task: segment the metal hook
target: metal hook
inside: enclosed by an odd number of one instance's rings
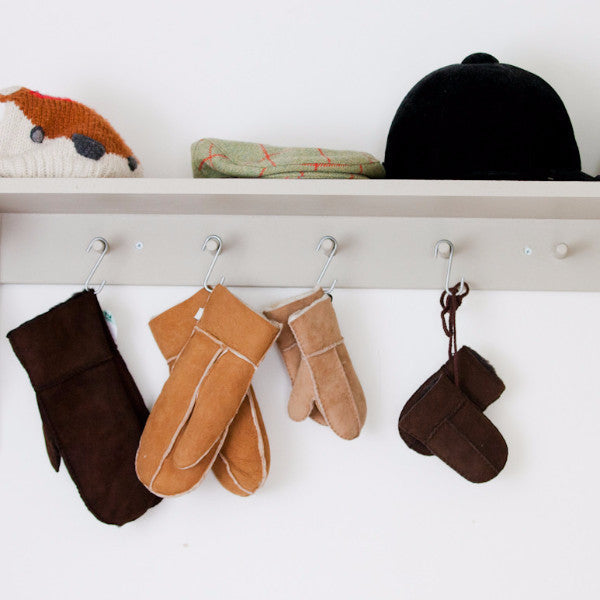
[[[447,293],[451,295],[452,293],[449,288],[451,271],[454,252],[454,244],[450,241],[446,239],[442,239],[437,242],[434,249],[434,257],[437,257],[439,252],[439,248],[441,244],[447,244],[449,247],[448,265],[445,283],[445,289]],[[458,294],[462,294],[464,291],[464,277],[461,277],[460,286]]]
[[[202,251],[206,251],[208,246],[208,243],[212,241],[216,242],[217,246],[215,250],[208,249],[210,252],[214,252],[214,256],[205,277],[203,282],[203,286],[208,292],[212,292],[213,288],[209,286],[208,281],[210,277],[215,266],[216,261],[222,250],[222,239],[217,235],[212,234],[208,236],[205,240],[202,247]],[[224,281],[224,277],[222,277],[219,283],[222,284]]]
[[[329,252],[327,260],[320,273],[317,280],[316,284],[317,288],[320,284],[333,258],[337,251],[338,243],[334,237],[329,235],[324,235],[320,240],[316,248],[317,253],[321,248],[325,241],[329,241],[333,244],[330,252]],[[331,294],[336,284],[337,280],[335,279],[329,289],[324,292],[327,294]]]
[[[103,244],[103,248],[99,257],[94,265],[91,270],[84,284],[84,288],[87,292],[91,290],[90,285],[91,280],[99,266],[104,257],[109,250],[109,246],[108,241],[104,238],[99,236],[92,239],[87,247],[86,251],[88,254],[98,240],[100,242]],[[106,280],[103,280],[97,289],[93,290],[96,295],[100,293],[106,284]]]

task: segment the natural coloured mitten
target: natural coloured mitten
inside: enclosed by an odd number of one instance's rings
[[[280,147],[257,143],[241,142],[210,138],[204,138],[192,144],[192,162],[193,176],[201,178],[228,177],[257,178],[331,178],[354,179],[381,178],[385,176],[385,172],[380,162],[373,156],[364,152],[333,150],[318,148]]]
[[[84,291],[10,332],[8,337],[17,356],[27,372],[36,394],[48,451],[53,466],[57,471],[62,458],[88,509],[100,520],[106,523],[120,525],[136,519],[161,500],[145,489],[137,479],[134,466],[136,450],[148,413],[147,409],[109,331],[95,294],[91,291]]]
[[[494,478],[503,468],[507,460],[508,450],[505,440],[497,429],[482,412],[443,372],[427,388],[422,387],[421,392],[411,407],[399,420],[400,430],[414,437],[466,479],[474,483],[482,483]]]
[[[464,346],[455,354],[460,375],[459,386],[463,394],[477,407],[482,411],[499,398],[505,388],[504,384],[497,374],[492,365],[471,348]],[[449,359],[440,369],[429,378],[425,382],[411,397],[403,407],[399,420],[407,413],[423,394],[423,390],[427,389],[443,374],[454,381],[454,359]],[[400,435],[404,441],[410,448],[423,455],[432,455],[431,451],[414,437],[400,429]]]
[[[290,414],[295,420],[301,420],[307,417],[316,406],[328,426],[339,436],[345,439],[353,439],[359,435],[366,418],[366,403],[363,391],[352,364],[342,337],[331,299],[328,295],[323,295],[308,306],[292,314],[287,321],[298,345],[302,359],[295,378],[289,402]]]
[[[308,306],[326,294],[320,286],[309,292],[275,305],[264,311],[265,317],[282,324],[282,329],[276,343],[284,362],[293,387],[302,358],[299,348],[293,333],[288,324],[289,317],[296,312]],[[294,394],[293,402],[288,402],[288,413],[293,420],[303,420],[306,416],[306,406],[311,404],[310,418],[323,425],[327,424],[314,401],[314,391],[311,387],[303,386],[308,398],[303,398],[298,394]]]
[[[254,391],[251,386],[235,417],[229,426],[225,440],[212,467],[215,476],[226,489],[239,496],[250,496],[266,481],[270,466],[270,449],[264,423]]]
[[[255,492],[265,481],[270,467],[270,452],[268,439],[258,404],[251,385],[238,411],[227,431],[224,442],[215,458],[212,468],[217,478],[226,489],[240,496],[247,496]],[[186,300],[167,310],[151,320],[149,325],[160,350],[167,360],[171,370],[175,364],[178,356],[193,332],[200,312],[205,306],[210,293],[203,288]],[[194,471],[200,482],[206,472],[194,467],[193,469],[177,470],[171,474],[175,478],[179,475],[185,479],[189,478],[189,471]]]
[[[68,99],[48,96],[18,86],[0,92],[0,109],[4,114],[0,121],[0,177],[142,177],[142,169],[136,157],[108,121],[93,110],[82,104]]]
[[[271,322],[246,306],[223,286],[217,285],[207,301],[201,316],[190,337],[181,351],[152,411],[141,439],[137,455],[136,468],[140,480],[151,489],[168,458],[174,467],[183,470],[193,469],[221,449],[215,446],[224,442],[227,429],[236,415],[248,390],[256,368],[279,333],[280,326]]]

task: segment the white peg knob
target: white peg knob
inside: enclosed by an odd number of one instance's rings
[[[564,259],[568,254],[569,248],[567,244],[565,243],[560,243],[555,246],[554,251],[554,256],[558,259]]]
[[[206,244],[206,248],[209,252],[214,253],[217,251],[219,245],[216,239],[210,239]]]
[[[439,256],[444,257],[442,258],[448,259],[450,256],[451,249],[450,245],[446,242],[441,242],[438,247],[438,252]]]

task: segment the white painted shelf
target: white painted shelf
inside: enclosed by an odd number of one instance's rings
[[[501,218],[600,219],[600,182],[527,182],[505,181],[356,180],[206,179],[50,179],[0,179],[0,213],[129,214],[225,214],[248,215],[300,215]]]
[[[331,233],[339,240],[339,250],[326,279],[337,277],[339,287],[388,288],[441,288],[447,261],[432,258],[435,241],[449,237],[456,245],[454,276],[464,275],[474,289],[570,290],[600,290],[600,182],[433,181],[390,180],[140,179],[0,179],[0,283],[76,283],[84,280],[94,258],[84,252],[90,239],[98,235],[108,238],[111,248],[97,275],[111,284],[199,284],[210,259],[199,251],[204,237],[215,232],[223,237],[225,247],[214,274],[224,274],[229,285],[310,287],[323,264],[324,256],[313,253],[320,236]],[[559,261],[553,251],[560,243],[568,244],[568,256]]]

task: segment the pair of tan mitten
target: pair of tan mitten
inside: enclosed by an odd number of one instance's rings
[[[170,374],[152,410],[141,438],[136,458],[136,469],[139,479],[150,491],[159,496],[176,496],[190,491],[198,485],[211,468],[222,485],[234,494],[245,496],[252,494],[266,479],[270,461],[269,445],[260,410],[250,383],[257,367],[279,333],[281,327],[250,309],[220,284],[211,293],[202,289],[189,299],[159,315],[150,322],[152,332],[170,367]]]
[[[354,439],[359,435],[366,418],[366,404],[365,397],[342,337],[330,296],[319,287],[301,296],[287,300],[264,311],[268,319],[280,323],[282,327],[277,343],[292,383],[292,389],[288,404],[288,414],[294,421],[302,421],[309,416],[318,423],[328,426],[341,438]]]

